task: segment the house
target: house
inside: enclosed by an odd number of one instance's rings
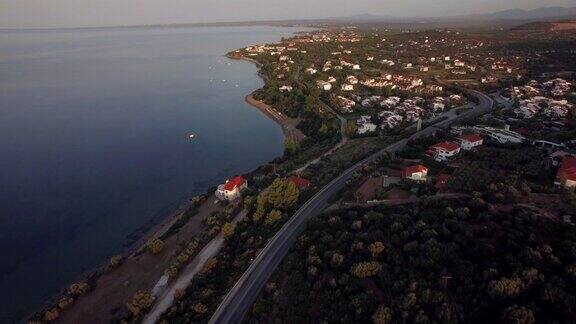
[[[290,92],[294,89],[293,88],[292,86],[284,85],[279,88],[280,93],[281,92]]]
[[[317,86],[321,89],[325,91],[330,91],[332,88],[332,84],[329,82],[324,81],[320,80],[317,81]]]
[[[339,107],[340,111],[346,113],[354,112],[353,111],[353,107],[357,104],[354,101],[344,97],[340,96],[336,96],[332,99],[335,105],[335,106]]]
[[[377,125],[373,124],[371,121],[371,116],[366,115],[362,115],[357,121],[357,133],[361,135],[363,134],[370,133],[376,131],[377,127]]]
[[[352,85],[358,84],[358,79],[354,76],[347,76],[346,78],[346,82]]]
[[[352,91],[354,90],[354,86],[350,84],[342,84],[341,88],[343,92],[344,91]]]
[[[313,68],[308,68],[304,71],[307,73],[311,75],[315,74],[317,73],[317,69]]]
[[[221,200],[225,200],[232,201],[240,197],[242,190],[248,188],[247,181],[241,176],[237,176],[230,180],[227,180],[225,184],[219,185],[215,193],[216,197]]]
[[[484,134],[488,136],[493,140],[499,143],[504,144],[510,143],[513,144],[518,144],[522,143],[526,138],[516,132],[510,131],[507,126],[505,129],[499,129],[491,127],[485,126],[487,127],[481,126],[474,127],[475,130]]]
[[[302,191],[303,191],[309,188],[310,184],[310,181],[307,179],[303,178],[299,176],[291,176],[286,179],[287,183],[288,182],[294,183],[299,190]]]
[[[450,142],[441,142],[430,147],[430,148],[426,154],[433,158],[439,162],[446,161],[447,159],[456,155],[459,153],[461,148],[458,144]]]
[[[565,156],[562,160],[559,168],[557,174],[555,182],[556,185],[561,186],[568,189],[572,189],[572,190],[576,188],[576,157],[570,156]]]
[[[459,137],[458,138],[461,148],[465,150],[470,150],[483,144],[483,138],[480,136],[476,134],[466,134],[468,135],[463,135]]]
[[[361,69],[360,65],[356,64],[352,66],[352,69],[355,70],[360,70]]]
[[[426,166],[422,165],[417,165],[413,166],[409,166],[402,169],[402,178],[404,179],[408,179],[416,181],[426,181],[427,179],[428,169]]]

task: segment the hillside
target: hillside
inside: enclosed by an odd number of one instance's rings
[[[517,32],[540,32],[557,31],[561,31],[572,30],[576,29],[576,18],[571,20],[567,20],[554,22],[534,22],[526,24],[516,27],[510,30]]]
[[[332,211],[313,221],[268,284],[249,315],[248,323],[284,322],[291,323],[317,322],[400,323],[498,323],[573,322],[576,317],[574,309],[576,297],[571,289],[576,282],[576,245],[574,228],[551,221],[534,211],[517,206],[510,210],[487,208],[480,199],[472,202],[425,204],[414,207],[382,208]]]

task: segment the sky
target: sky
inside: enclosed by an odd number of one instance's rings
[[[576,0],[0,0],[0,28],[42,28],[65,27],[114,26],[149,24],[188,23],[233,21],[295,19],[337,17],[369,13],[397,17],[413,17],[418,16],[435,17],[477,13],[484,13],[515,8],[528,9],[552,6],[576,6]]]

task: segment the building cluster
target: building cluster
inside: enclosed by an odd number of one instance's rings
[[[477,134],[474,133],[470,134],[465,134],[457,137],[456,141],[446,141],[438,143],[429,147],[429,148],[426,152],[427,156],[439,162],[443,162],[448,160],[456,156],[463,150],[472,150],[482,145],[483,143],[483,138]]]
[[[513,87],[510,92],[511,96],[518,104],[514,111],[517,115],[526,118],[533,118],[537,116],[548,119],[564,119],[574,107],[568,100],[564,99],[567,94],[569,94],[572,88],[572,84],[564,79],[555,79],[543,83],[533,80],[523,86]]]
[[[393,129],[399,126],[404,122],[411,123],[431,117],[443,111],[448,107],[452,107],[464,102],[463,96],[455,94],[445,97],[436,97],[427,100],[421,97],[414,97],[403,100],[399,97],[395,96],[385,97],[375,95],[363,98],[358,96],[350,96],[357,101],[341,97],[338,106],[341,112],[352,112],[354,107],[359,103],[362,108],[379,108],[378,117],[381,123],[377,126],[370,116],[362,116],[357,120],[358,134],[363,134],[374,131],[379,127],[382,129]]]

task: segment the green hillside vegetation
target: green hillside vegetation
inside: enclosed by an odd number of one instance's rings
[[[423,202],[416,206],[396,207],[374,207],[370,209],[339,210],[326,213],[311,222],[255,303],[247,321],[253,323],[355,322],[360,323],[454,323],[459,322],[482,323],[567,323],[576,320],[576,294],[573,288],[576,283],[576,230],[571,226],[552,221],[519,206],[508,212],[497,212],[487,207],[480,207],[467,200],[447,202]]]

